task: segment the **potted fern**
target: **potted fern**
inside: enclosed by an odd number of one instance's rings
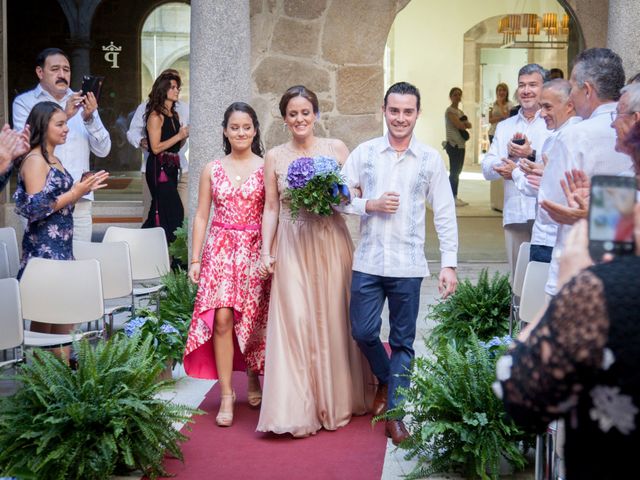
[[[21,384],[13,396],[0,399],[0,476],[15,476],[21,479],[107,479],[116,474],[124,474],[132,470],[140,470],[151,479],[166,475],[162,462],[165,452],[182,459],[179,443],[187,438],[173,427],[174,423],[186,423],[197,410],[157,398],[157,393],[173,382],[156,382],[156,378],[163,366],[153,355],[151,338],[142,339],[117,336],[107,342],[100,342],[94,349],[86,340],[75,346],[78,353],[78,368],[74,372],[65,362],[46,351],[28,352],[28,362],[21,367],[15,379]]]
[[[516,426],[506,415],[502,403],[492,391],[492,384],[495,380],[495,362],[511,339],[497,339],[483,344],[471,333],[464,348],[457,347],[454,342],[436,344],[433,357],[416,357],[411,376],[411,385],[403,390],[404,400],[393,410],[386,413],[390,418],[408,415],[408,425],[411,435],[400,447],[407,450],[406,458],[419,461],[408,478],[420,478],[437,473],[460,472],[467,478],[496,479],[499,474],[501,461],[504,459],[516,469],[522,469],[526,464],[524,451],[531,438]]]
[[[481,340],[488,340],[494,337],[499,337],[508,333],[510,302],[511,298],[511,290],[508,279],[508,275],[502,275],[497,271],[490,280],[487,269],[483,269],[475,286],[467,278],[460,282],[455,293],[445,300],[441,301],[430,307],[428,315],[436,324],[427,343],[432,347],[441,343],[454,342],[462,348],[473,333]]]

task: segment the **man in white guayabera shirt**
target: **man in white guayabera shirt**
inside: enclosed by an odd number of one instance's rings
[[[571,86],[571,97],[578,115],[583,118],[582,122],[572,125],[560,132],[554,145],[548,152],[549,165],[553,164],[553,168],[545,169],[544,178],[550,185],[559,184],[564,178],[565,173],[575,169],[581,170],[590,178],[595,175],[633,175],[632,160],[626,153],[616,151],[616,132],[612,125],[612,113],[616,112],[617,102],[625,80],[625,76],[621,58],[608,48],[594,48],[583,51],[576,57],[570,78]],[[554,189],[541,204],[560,224],[545,291],[548,295],[555,296],[557,288],[558,258],[571,225],[579,218],[560,218],[553,214],[558,211],[557,205],[563,206],[568,203],[562,189]]]
[[[94,153],[97,157],[105,157],[109,154],[111,147],[110,137],[98,114],[98,104],[94,94],[90,92],[85,96],[78,92],[74,92],[69,88],[71,76],[69,58],[62,50],[55,48],[47,48],[40,53],[36,59],[36,74],[40,81],[36,88],[16,97],[13,103],[13,125],[15,130],[22,130],[34,104],[50,100],[61,106],[67,115],[68,135],[65,143],[55,147],[55,154],[76,182],[80,181],[83,174],[90,169],[90,153]],[[92,231],[92,211],[93,191],[77,202],[73,211],[74,231],[74,240],[91,241]]]
[[[519,191],[528,196],[536,197],[538,203],[548,197],[550,189],[562,189],[560,184],[551,184],[543,174],[547,159],[546,155],[553,146],[559,133],[564,129],[582,120],[576,115],[574,105],[570,98],[571,85],[569,81],[562,79],[555,79],[544,83],[540,101],[540,115],[545,122],[547,127],[552,133],[543,144],[541,151],[537,152],[535,163],[523,158],[519,163],[519,168],[525,175],[514,175],[514,181]],[[556,240],[558,225],[556,221],[549,217],[548,213],[537,205],[535,220],[532,233],[529,260],[549,263]],[[553,162],[549,162],[549,168],[554,168]]]
[[[420,112],[420,94],[416,86],[400,81],[390,87],[384,97],[383,112],[388,130],[386,135],[367,141],[355,148],[347,160],[342,171],[350,187],[358,187],[362,193],[362,198],[353,198],[346,212],[361,215],[361,238],[354,256],[350,311],[352,334],[369,363],[379,382],[371,413],[378,415],[398,404],[397,388],[409,386],[408,374],[414,354],[413,348],[420,297],[421,282],[429,272],[424,252],[425,235],[426,203],[431,205],[441,253],[441,270],[439,276],[439,289],[444,299],[455,291],[458,283],[456,274],[458,241],[454,199],[442,158],[436,150],[419,142],[412,133]],[[397,445],[409,435],[400,417],[386,421],[385,432]],[[385,299],[388,299],[391,357],[387,353],[380,339],[381,315]]]
[[[485,179],[490,180],[504,179],[504,194],[503,223],[506,249],[512,280],[514,274],[516,261],[521,243],[530,241],[533,224],[536,213],[536,198],[524,195],[516,187],[513,177],[524,176],[523,172],[517,168],[519,159],[526,158],[535,161],[537,151],[541,149],[546,139],[551,133],[547,128],[544,120],[540,117],[539,104],[542,87],[548,72],[537,64],[527,64],[519,70],[517,96],[521,107],[518,114],[500,122],[497,126],[494,138],[489,151],[482,161],[482,168]],[[524,144],[518,145],[524,138]]]

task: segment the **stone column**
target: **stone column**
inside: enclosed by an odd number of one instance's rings
[[[237,101],[249,102],[251,91],[251,64],[250,15],[249,0],[191,0],[190,96],[190,131],[189,204],[184,214],[193,219],[197,204],[198,186],[201,169],[210,161],[223,155],[221,124],[224,112],[230,103]]]
[[[627,78],[631,77],[640,71],[640,59],[638,47],[640,44],[640,11],[637,0],[609,0],[608,32],[607,39],[607,46],[617,53],[622,57]]]

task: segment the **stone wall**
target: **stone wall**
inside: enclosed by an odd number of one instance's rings
[[[389,30],[398,11],[408,4],[410,0],[251,0],[252,70],[252,103],[261,118],[264,144],[268,148],[288,140],[288,133],[285,129],[278,108],[279,99],[285,90],[292,85],[303,84],[318,94],[321,113],[317,128],[319,135],[341,138],[351,150],[359,143],[382,133],[382,119],[380,108],[384,91],[383,56]]]

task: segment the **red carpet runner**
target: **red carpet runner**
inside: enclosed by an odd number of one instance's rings
[[[288,435],[266,434],[254,431],[258,421],[259,411],[248,408],[247,400],[246,375],[237,371],[232,379],[237,398],[234,414],[234,425],[229,428],[216,427],[215,420],[220,400],[219,388],[215,385],[199,407],[207,413],[196,417],[191,431],[184,432],[191,438],[183,445],[184,463],[174,459],[167,459],[165,463],[167,470],[181,480],[228,479],[323,479],[377,480],[381,478],[387,442],[384,433],[384,423],[379,423],[372,427],[370,415],[354,417],[348,425],[333,432],[321,430],[315,435],[302,439],[294,439]]]

